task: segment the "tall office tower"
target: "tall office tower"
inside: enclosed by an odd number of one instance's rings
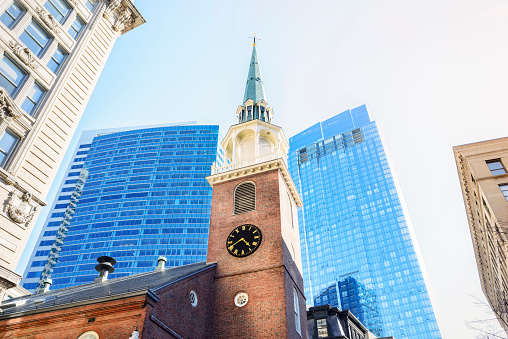
[[[3,203],[0,214],[0,301],[5,290],[17,284],[21,277],[14,272],[36,218],[41,208],[67,148],[117,37],[145,22],[130,0],[32,0],[8,0],[0,2],[0,195]]]
[[[219,148],[219,126],[182,124],[178,125],[136,129],[91,131],[84,133],[74,153],[73,159],[60,188],[60,193],[52,208],[24,274],[23,287],[34,292],[47,277],[53,280],[52,289],[92,282],[96,276],[95,267],[97,257],[105,255],[114,257],[118,260],[113,278],[152,270],[159,256],[167,256],[169,266],[177,266],[205,260],[207,244],[212,190],[205,179],[213,163],[222,164],[223,153]]]
[[[328,304],[352,311],[377,336],[393,336],[399,339],[441,338],[413,242],[411,229],[404,215],[402,204],[375,122],[371,121],[365,105],[344,112],[317,124],[290,138],[289,167],[303,200],[303,207],[299,209],[300,232],[305,289],[308,304],[319,305]]]
[[[504,330],[508,333],[508,263],[507,259],[508,199],[508,137],[453,147],[458,171],[478,268],[482,289],[490,305]]]

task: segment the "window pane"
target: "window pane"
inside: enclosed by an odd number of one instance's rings
[[[20,37],[20,39],[35,55],[40,56],[41,52],[51,39],[49,34],[43,29],[39,25],[32,21],[32,22],[25,30]]]
[[[87,8],[91,11],[93,11],[93,9],[97,1],[95,0],[87,0],[87,2],[85,4]]]
[[[0,60],[0,86],[4,87],[12,97],[15,92],[16,88],[21,84],[27,73],[23,71],[23,70],[7,57]]]
[[[0,166],[4,166],[10,154],[14,148],[16,144],[19,139],[20,138],[11,131],[7,129],[6,131],[0,140]]]
[[[55,52],[54,54],[48,63],[48,68],[54,72],[56,74],[65,60],[68,55],[60,46]]]
[[[81,18],[77,17],[76,17],[76,19],[69,29],[69,34],[75,39],[79,34],[84,25],[84,22]]]
[[[11,26],[21,15],[25,10],[24,9],[20,4],[15,1],[12,4],[0,17],[0,21],[4,23],[7,27],[11,27]]]
[[[505,174],[506,172],[500,160],[491,160],[486,162],[492,174],[495,175]]]
[[[63,23],[64,20],[66,16],[71,9],[70,5],[66,2],[63,0],[48,0],[45,4],[44,6],[55,18],[58,22]]]
[[[35,83],[33,87],[29,92],[26,98],[21,107],[26,112],[31,115],[33,115],[34,114],[39,103],[40,103],[46,92],[41,86],[36,83]]]

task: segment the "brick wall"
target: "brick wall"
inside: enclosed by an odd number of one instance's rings
[[[212,320],[211,315],[213,304],[214,291],[213,287],[215,271],[215,266],[197,274],[176,283],[162,290],[156,292],[160,300],[156,303],[151,304],[147,306],[147,314],[141,339],[150,339],[174,338],[164,325],[168,327],[177,334],[183,338],[203,339],[210,338]],[[193,290],[197,295],[198,303],[196,307],[191,306],[189,294]]]
[[[81,334],[87,331],[96,331],[100,338],[117,339],[125,339],[130,337],[137,325],[142,332],[145,313],[144,307],[146,295],[111,301],[48,312],[10,319],[0,321],[0,332],[4,338],[31,339],[75,339]]]

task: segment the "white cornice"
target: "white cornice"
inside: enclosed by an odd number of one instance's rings
[[[206,177],[207,180],[212,187],[216,184],[239,178],[245,177],[262,172],[265,172],[270,170],[279,169],[284,179],[286,184],[292,195],[296,203],[297,207],[303,206],[303,202],[289,173],[286,163],[282,158],[276,159],[253,165],[213,175]]]

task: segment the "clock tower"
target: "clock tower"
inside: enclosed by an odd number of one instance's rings
[[[231,126],[222,143],[227,160],[225,166],[212,168],[212,173],[207,179],[213,190],[207,262],[217,262],[217,273],[215,277],[215,291],[211,338],[308,338],[307,331],[306,307],[303,285],[297,212],[297,207],[302,206],[302,201],[288,171],[286,159],[289,145],[281,127],[272,124],[273,110],[267,104],[257,56],[256,44],[254,43],[243,103],[237,110],[238,124]]]

